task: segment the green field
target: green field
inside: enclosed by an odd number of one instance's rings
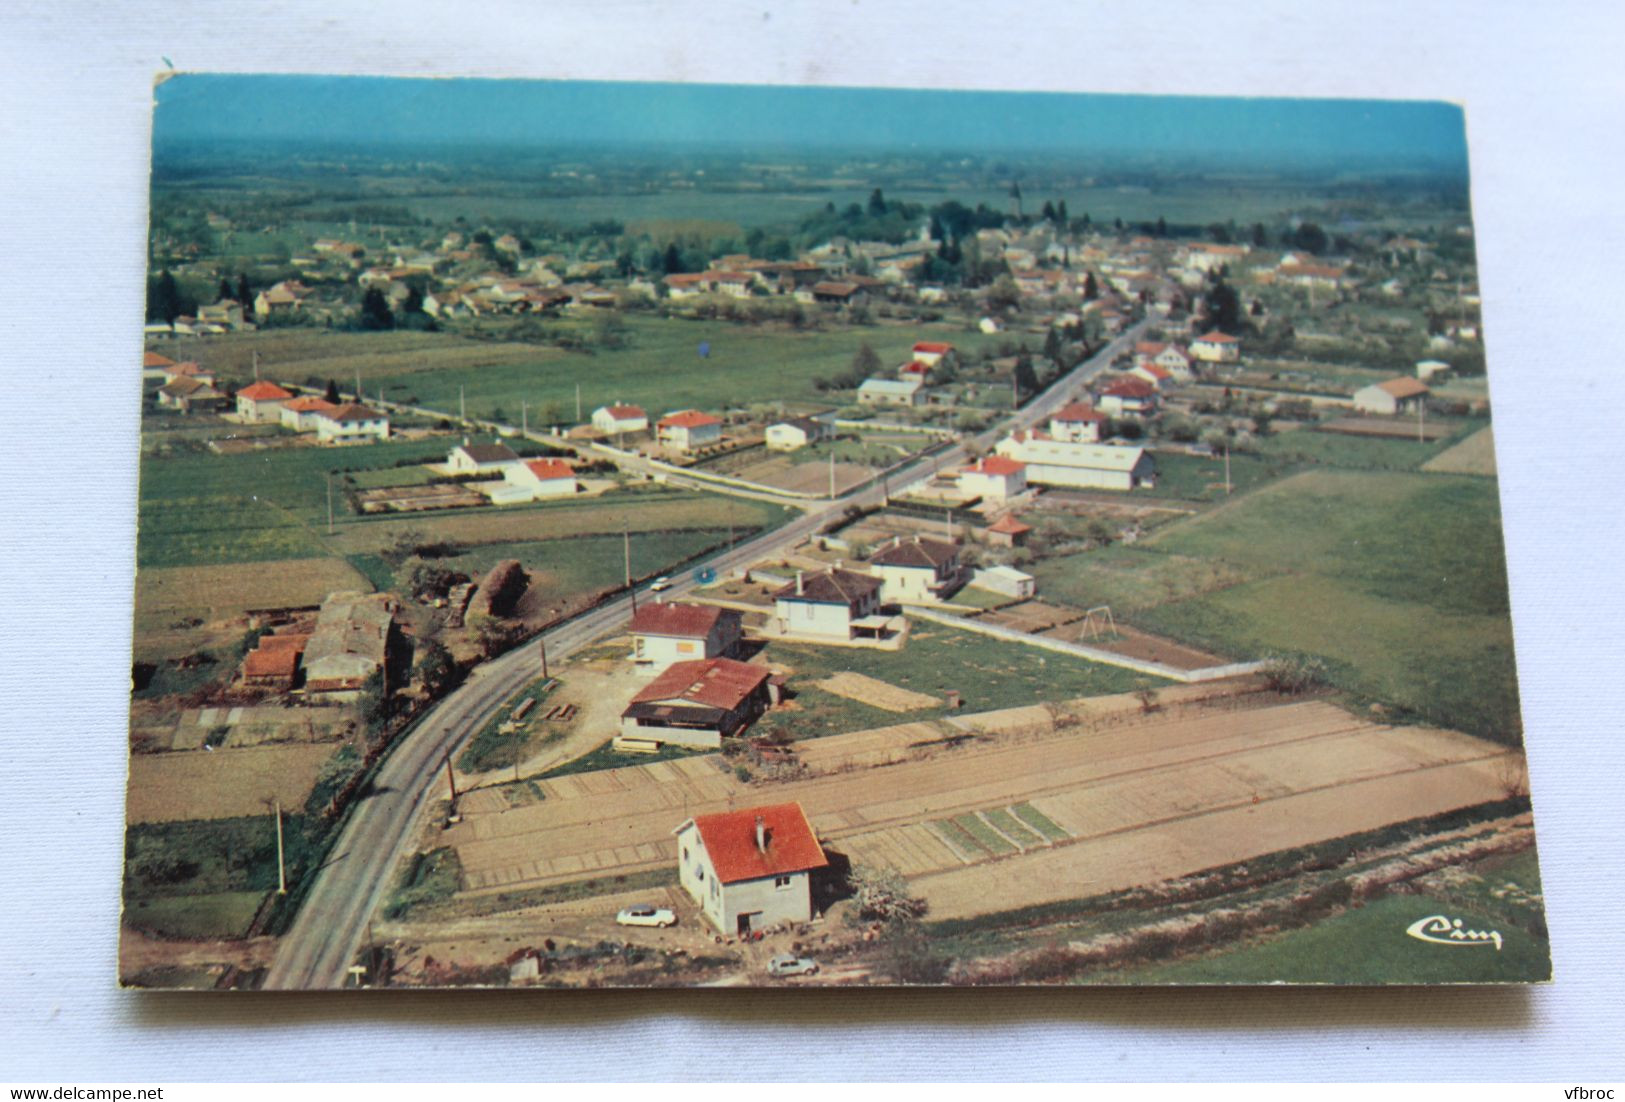
[[[1542,890],[1535,856],[1533,850],[1502,861],[1484,863],[1449,889],[1431,889],[1421,894],[1390,895],[1302,929],[1199,957],[1111,974],[1104,982],[1145,984],[1292,983],[1393,984],[1522,982],[1550,978],[1551,968],[1546,928],[1538,898]],[[1461,918],[1468,928],[1502,933],[1502,946],[1445,946],[1405,936],[1407,926],[1433,913]]]
[[[1313,470],[1293,476],[1196,518],[1162,529],[1132,548],[1113,549],[1117,564],[1146,555],[1144,571],[1122,571],[1130,578],[1162,567],[1172,588],[1195,572],[1227,568],[1241,581],[1228,587],[1140,606],[1136,624],[1243,659],[1271,652],[1314,654],[1326,659],[1334,683],[1355,693],[1399,706],[1423,719],[1513,743],[1521,735],[1496,483],[1465,477]],[[1186,562],[1155,563],[1158,555],[1181,555]]]
[[[1358,469],[1387,470],[1414,470],[1433,457],[1489,423],[1483,419],[1465,419],[1455,424],[1455,430],[1445,437],[1424,443],[1411,439],[1389,439],[1303,429],[1269,435],[1258,441],[1258,454],[1263,461],[1284,465],[1319,465]]]
[[[1222,500],[1225,496],[1226,464],[1222,456],[1212,458],[1169,452],[1159,452],[1154,455],[1157,476],[1155,488],[1143,492],[1150,496],[1206,501]],[[1251,489],[1279,476],[1284,465],[1280,462],[1235,452],[1229,459],[1229,480],[1231,495]]]
[[[768,664],[789,669],[794,708],[778,713],[766,723],[783,725],[798,738],[810,738],[950,714],[943,705],[900,714],[827,692],[811,684],[841,670],[856,671],[896,686],[942,698],[949,689],[960,691],[965,712],[986,711],[1056,700],[1125,692],[1166,683],[1162,679],[1020,644],[1002,642],[958,628],[915,621],[903,651],[858,650],[773,643],[767,651]]]
[[[123,924],[127,927],[143,930],[159,936],[185,939],[238,938],[243,937],[266,895],[261,891],[239,891],[194,895],[136,899],[128,904],[123,915]]]

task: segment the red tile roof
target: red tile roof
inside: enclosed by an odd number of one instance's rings
[[[1238,343],[1238,338],[1219,331],[1213,331],[1195,339],[1199,342],[1206,343]]]
[[[384,419],[385,415],[361,404],[355,403],[347,403],[324,411],[320,411],[319,415],[328,420],[335,422],[353,422],[377,420]]]
[[[658,427],[677,427],[692,428],[710,425],[718,425],[722,423],[719,418],[696,410],[688,410],[671,414],[661,419],[658,423]]]
[[[692,821],[706,850],[716,877],[726,884],[806,871],[827,866],[828,861],[799,803],[792,802],[695,817]],[[758,818],[762,821],[766,845],[759,849],[756,834]]]
[[[144,354],[143,366],[147,368],[156,368],[167,367],[173,365],[174,361],[159,353],[149,351]]]
[[[989,531],[1005,534],[1017,535],[1031,531],[1033,527],[1018,520],[1011,514],[1007,514],[988,528]]]
[[[531,460],[524,465],[538,479],[544,481],[566,479],[573,479],[575,474],[573,468],[566,462],[555,459]]]
[[[640,607],[630,622],[629,631],[639,634],[699,638],[706,637],[723,614],[723,610],[714,606],[658,602]]]
[[[631,699],[634,704],[679,700],[717,709],[732,710],[738,707],[770,677],[770,671],[764,666],[754,665],[725,658],[713,658],[702,660],[678,662],[671,665]]]
[[[647,414],[642,408],[634,405],[614,405],[607,407],[607,411],[612,418],[619,420],[646,418]]]
[[[1064,407],[1053,415],[1051,419],[1063,422],[1099,422],[1105,420],[1105,415],[1094,408],[1091,404],[1084,402],[1073,402]]]
[[[1012,475],[1025,470],[1025,463],[1005,457],[996,455],[990,455],[985,457],[977,464],[968,469],[970,472],[991,475]]]
[[[307,396],[292,399],[284,404],[284,408],[300,413],[330,411],[337,407],[322,398]]]
[[[1140,372],[1144,372],[1151,375],[1158,380],[1166,380],[1172,378],[1172,373],[1166,369],[1154,363],[1146,363],[1138,366],[1136,370]]]
[[[1125,398],[1148,398],[1156,393],[1155,386],[1139,378],[1121,378],[1104,387],[1102,393]]]
[[[902,369],[904,372],[923,375],[928,374],[930,370],[930,366],[920,361],[916,360],[905,365]]]
[[[1394,397],[1401,399],[1430,393],[1430,389],[1419,380],[1403,376],[1378,384],[1377,387]]]
[[[959,552],[958,544],[916,536],[910,540],[895,539],[871,555],[869,562],[873,565],[882,565],[936,569],[956,558]]]
[[[928,354],[943,354],[953,351],[954,346],[950,343],[936,342],[918,342],[912,347],[915,353],[924,352]]]
[[[257,401],[266,400],[285,400],[292,397],[291,393],[276,385],[266,381],[258,381],[238,391],[238,397]]]
[[[246,655],[243,670],[246,677],[293,677],[310,636],[305,632],[263,636],[258,642],[256,648]]]
[[[802,578],[801,592],[797,593],[797,584],[794,580],[773,593],[775,600],[789,600],[825,604],[846,604],[849,608],[881,589],[881,580],[870,575],[835,568]]]

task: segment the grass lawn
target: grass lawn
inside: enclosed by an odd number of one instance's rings
[[[1273,434],[1258,441],[1258,455],[1263,461],[1287,465],[1312,465],[1374,470],[1414,470],[1433,457],[1489,423],[1486,419],[1463,419],[1449,436],[1425,443],[1412,439],[1368,437],[1306,429]]]
[[[1117,556],[1163,552],[1230,568],[1244,583],[1139,608],[1135,621],[1149,629],[1240,657],[1271,651],[1311,653],[1326,658],[1336,685],[1402,707],[1429,721],[1514,743],[1520,732],[1498,500],[1494,481],[1462,477],[1316,470],[1295,475],[1199,517],[1163,529]]]
[[[160,936],[186,939],[235,938],[243,936],[266,895],[260,891],[241,891],[196,895],[137,899],[128,904],[123,916],[124,926],[146,931]]]
[[[1198,595],[1247,580],[1254,575],[1229,563],[1148,549],[1143,541],[1134,545],[1118,545],[1035,562],[1024,568],[1038,579],[1038,591],[1044,598],[1084,608],[1109,605],[1117,616]]]
[[[1540,905],[1529,900],[1542,890],[1533,851],[1498,862],[1486,862],[1455,887],[1412,895],[1390,895],[1309,927],[1201,957],[1115,973],[1107,981],[1146,984],[1259,983],[1275,982],[1373,984],[1517,982],[1549,978],[1551,969],[1548,942]],[[1491,944],[1470,947],[1433,944],[1405,935],[1407,926],[1434,913],[1460,918],[1469,929],[1501,932],[1504,941],[1499,951]]]
[[[643,765],[672,759],[713,753],[717,751],[685,747],[672,743],[665,743],[654,753],[627,753],[614,750],[611,741],[607,741],[593,751],[544,772],[533,779],[541,779],[629,766]]]
[[[772,713],[763,726],[786,726],[797,738],[811,738],[950,714],[945,704],[899,714],[827,692],[811,684],[839,671],[855,671],[896,686],[942,698],[950,688],[962,693],[964,711],[977,712],[1087,696],[1119,693],[1166,684],[1162,679],[1014,643],[1006,643],[951,626],[914,622],[905,648],[897,652],[773,643],[766,652],[769,663],[791,669],[789,687],[795,695],[793,710]]]
[[[1141,495],[1202,501],[1216,501],[1225,499],[1225,462],[1222,456],[1211,458],[1172,452],[1160,452],[1153,455],[1157,472],[1157,482],[1154,489],[1134,492],[1136,497]],[[1280,475],[1285,465],[1278,459],[1235,453],[1230,458],[1230,482],[1232,495],[1254,488]]]

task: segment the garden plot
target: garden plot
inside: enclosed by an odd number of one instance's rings
[[[306,744],[131,755],[127,802],[127,821],[132,824],[266,815],[274,797],[284,810],[300,808],[310,793],[325,763],[336,751],[332,744]]]
[[[842,671],[814,683],[817,687],[839,696],[864,702],[888,711],[901,713],[936,707],[942,703],[939,698],[898,687],[862,674]]]
[[[1492,427],[1485,427],[1424,463],[1420,469],[1429,472],[1493,476],[1497,474]]]
[[[376,488],[359,491],[356,495],[361,513],[414,512],[441,509],[475,507],[488,504],[488,499],[469,485],[449,483],[432,483],[420,485],[402,485]]]

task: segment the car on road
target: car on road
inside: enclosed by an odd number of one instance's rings
[[[658,907],[650,904],[636,904],[620,910],[616,917],[617,924],[629,926],[666,927],[675,925],[677,921],[676,915],[670,909]]]
[[[816,974],[819,970],[819,965],[811,959],[798,957],[792,954],[780,954],[771,958],[768,964],[768,975],[779,977]]]
[[[649,588],[651,592],[661,592],[671,587],[672,583],[669,576],[662,576],[655,579],[651,584]]]

